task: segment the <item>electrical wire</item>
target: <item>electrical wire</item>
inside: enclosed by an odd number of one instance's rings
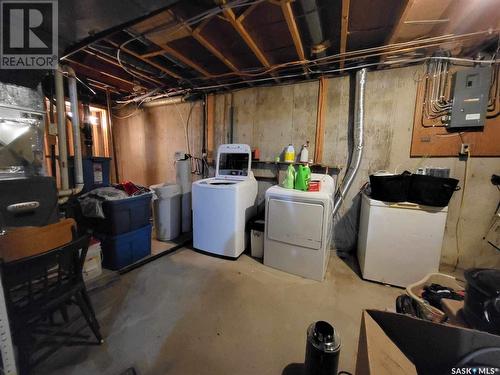
[[[183,116],[176,103],[174,103],[174,106],[179,116],[184,127],[185,139],[187,151],[188,156],[189,155],[191,154],[190,149],[189,141],[189,137],[187,129],[187,124],[185,121]]]
[[[288,66],[298,66],[302,67],[307,66],[307,70],[297,74],[291,74],[284,76],[280,76],[280,78],[287,78],[303,76],[315,73],[324,74],[343,71],[353,69],[358,69],[364,66],[387,65],[436,59],[442,59],[442,57],[429,57],[420,59],[413,59],[384,61],[376,63],[339,69],[315,71],[309,68],[308,65],[312,64],[316,67],[326,64],[331,64],[336,60],[352,58],[367,58],[361,54],[371,51],[383,51],[387,49],[395,49],[415,45],[424,44],[428,42],[445,42],[449,40],[454,40],[458,38],[471,38],[499,31],[495,30],[485,30],[472,33],[456,35],[448,35],[423,39],[415,41],[404,42],[387,46],[375,47],[358,51],[353,51],[335,55],[326,56],[312,60],[302,61],[294,61],[276,65],[264,70],[253,72],[248,71],[232,72],[216,75],[210,75],[201,79],[211,79],[232,76],[255,76],[267,74],[277,69]],[[234,8],[258,3],[262,0],[252,2],[236,1],[227,4],[223,7],[217,7],[193,17],[179,24],[167,28],[169,33],[173,33],[185,27],[213,16],[228,8]],[[125,46],[135,40],[141,39],[150,34],[165,31],[165,28],[156,28],[137,35],[118,46],[117,59],[122,66],[121,61],[119,58],[121,51]],[[489,61],[447,57],[448,60],[457,63],[489,63],[491,64],[499,62],[495,59]],[[224,87],[238,85],[242,85],[241,81],[195,88],[199,90],[203,89]],[[275,77],[258,80],[245,80],[246,83],[259,82],[273,80],[277,77]]]
[[[311,73],[320,74],[336,73],[345,71],[356,70],[368,67],[383,65],[389,65],[407,63],[411,63],[422,62],[426,61],[430,59],[434,59],[436,57],[422,57],[424,58],[406,59],[398,60],[381,62],[369,63],[347,67],[327,70],[315,71],[311,71]],[[224,87],[227,86],[241,85],[242,82],[237,82],[233,83],[227,83],[223,84],[202,86],[191,89],[195,91],[200,90],[206,90]],[[275,79],[272,77],[244,81],[250,83],[255,83],[268,81],[272,81]],[[297,77],[306,75],[303,72],[299,73],[291,74],[279,76],[280,79]],[[465,60],[471,63],[475,63],[482,64],[482,63],[489,64],[492,62],[490,61],[483,61],[471,59],[460,59],[461,61]],[[496,59],[493,63],[498,65],[500,63],[500,59]],[[447,57],[439,57],[439,59],[452,59]]]
[[[137,104],[136,107],[131,113],[130,113],[126,115],[122,116],[118,115],[114,113],[111,113],[112,116],[118,119],[127,119],[135,116],[138,115],[141,110]]]
[[[465,152],[466,152],[466,157],[464,169],[464,180],[462,188],[462,191],[456,224],[455,231],[456,247],[457,253],[453,271],[457,269],[460,259],[461,251],[462,253],[460,240],[461,234],[461,226],[462,212],[468,179],[469,163],[470,158],[471,154],[468,148]]]
[[[188,26],[204,21],[205,19],[213,17],[227,9],[231,9],[249,5],[256,4],[267,0],[256,0],[254,1],[240,0],[235,1],[224,4],[224,7],[215,7],[196,15],[181,23],[170,27],[168,23],[162,27],[163,26],[156,26],[151,31],[151,29],[137,35],[119,45],[117,50],[116,59],[120,66],[128,73],[136,77],[140,77],[125,67],[121,60],[121,52],[127,45],[136,40],[147,37],[146,36],[166,31],[168,35],[173,34]]]

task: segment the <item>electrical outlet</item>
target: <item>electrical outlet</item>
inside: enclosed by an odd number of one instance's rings
[[[459,154],[461,155],[465,155],[469,154],[469,144],[463,143],[462,142]]]

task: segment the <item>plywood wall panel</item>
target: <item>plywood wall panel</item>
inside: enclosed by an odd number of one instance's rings
[[[187,148],[184,133],[184,126],[188,119],[192,103],[184,103],[175,105],[169,105],[144,109],[136,116],[126,119],[114,119],[114,130],[116,135],[118,163],[121,179],[128,180],[147,186],[158,183],[175,181],[174,154],[177,150],[187,152]],[[191,154],[197,157],[201,157],[202,127],[202,115],[203,105],[198,102],[194,104],[188,128]]]

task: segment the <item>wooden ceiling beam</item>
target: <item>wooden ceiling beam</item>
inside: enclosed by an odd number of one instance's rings
[[[342,0],[341,19],[341,24],[340,47],[340,54],[346,53],[347,48],[347,40],[349,32],[348,30],[349,20],[349,16],[350,0]],[[340,64],[340,69],[344,68],[344,59],[341,59]]]
[[[227,19],[242,38],[258,59],[264,67],[269,68],[271,65],[269,61],[265,55],[257,45],[240,20],[236,18],[236,16],[232,9],[228,8],[224,8],[223,12]]]
[[[173,48],[169,46],[166,44],[158,46],[163,49],[163,51],[179,61],[197,71],[206,77],[210,77],[212,73],[210,73],[201,66]]]
[[[183,27],[187,34],[194,39],[231,70],[236,73],[241,73],[236,64],[229,59],[213,44],[200,33],[206,25],[212,20],[212,18],[208,18],[202,22],[194,29],[188,25],[184,25],[184,20],[179,17],[171,10],[167,10],[165,13],[169,15],[171,19],[177,21],[179,25]],[[149,40],[159,48],[158,50],[140,55],[141,59],[149,59],[149,58],[165,54],[170,56],[182,64],[191,68],[207,78],[213,77],[213,74],[208,71],[199,63],[194,61],[177,49],[172,47],[167,43],[160,43]],[[229,21],[226,18],[225,21]]]
[[[183,77],[168,69],[159,64],[156,63],[131,50],[124,47],[121,48],[125,53],[126,53],[145,62],[150,65],[167,74],[176,79],[183,79]],[[116,43],[109,39],[105,39],[105,41],[112,45],[116,48],[120,48],[120,47],[118,43]],[[158,53],[161,54],[162,52]]]
[[[234,72],[239,72],[239,69],[228,59],[213,45],[206,39],[201,35],[199,31],[193,31],[192,35],[194,39],[195,39],[203,46],[215,56],[229,68]]]
[[[81,63],[69,58],[68,57],[65,61],[76,66],[81,67],[97,74],[101,76],[104,76],[123,83],[128,86],[134,86],[134,83],[122,78],[106,72],[95,68],[85,64]],[[146,89],[148,88],[144,86],[139,84],[141,87]]]
[[[304,63],[306,59],[299,31],[291,5],[291,0],[282,0],[278,5],[281,9],[285,19],[295,47],[299,60],[304,61]],[[309,74],[307,69],[304,65],[303,68],[306,77],[309,78]]]
[[[166,52],[162,49],[160,49],[160,50],[147,53],[140,55],[142,58],[147,59],[161,55],[162,55]]]
[[[109,90],[109,91],[119,95],[121,95],[121,92],[113,87],[106,84],[100,84],[92,82],[88,82],[88,85],[99,90],[104,91]]]
[[[240,71],[232,61],[227,58],[209,41],[200,33],[206,25],[210,22],[211,18],[208,18],[199,25],[194,29],[187,25],[185,27],[193,38],[204,47],[224,64],[231,70],[236,73],[240,73]],[[182,59],[182,54],[178,59],[206,76],[210,76],[210,74],[204,69],[195,63],[189,60],[190,64]],[[178,18],[172,10],[167,11],[176,19],[180,22],[183,22],[183,20]]]
[[[267,68],[272,67],[269,61],[263,52],[256,43],[248,32],[239,17],[238,19],[231,8],[226,8],[222,11],[226,18],[251,50],[263,66]],[[275,72],[270,73],[276,82],[279,82],[279,78],[277,76]],[[245,11],[248,12],[249,8]]]
[[[122,67],[117,60],[104,55],[98,50],[90,46],[82,50],[82,51],[101,60],[118,67],[122,68]],[[134,74],[151,83],[152,82],[159,85],[164,84],[158,80],[147,75],[131,67],[127,67],[127,70],[130,70]]]
[[[393,44],[396,42],[402,28],[404,26],[410,12],[414,4],[415,4],[415,0],[408,0],[399,17],[397,22],[386,40],[385,44],[388,45]]]
[[[300,35],[290,2],[289,0],[283,0],[280,5],[290,33],[292,37],[299,59],[303,61],[307,58],[305,58],[304,50],[301,39]]]
[[[261,3],[257,2],[248,7],[241,15],[237,17],[237,20],[241,23],[243,22],[245,18],[251,14],[260,4]]]
[[[409,14],[410,14],[412,8],[415,3],[415,0],[408,0],[401,13],[398,18],[397,22],[391,32],[386,39],[384,45],[389,45],[394,44],[397,40],[403,26],[404,26]],[[388,55],[382,55],[379,62],[386,62]],[[380,67],[380,65],[377,66]]]

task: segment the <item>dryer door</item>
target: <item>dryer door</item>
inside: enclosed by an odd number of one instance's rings
[[[312,249],[320,249],[322,238],[324,206],[319,203],[314,203],[300,202],[270,198],[268,205],[267,222],[267,235],[269,239],[286,243],[297,246],[306,247]]]

